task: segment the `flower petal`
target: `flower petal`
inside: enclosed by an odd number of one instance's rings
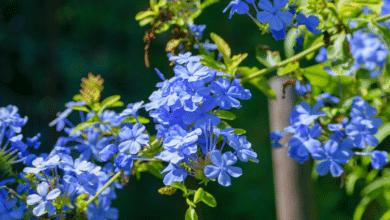
[[[268,23],[273,16],[273,14],[267,11],[261,11],[259,12],[258,12],[256,16],[257,16],[257,20],[261,23],[264,24]]]
[[[43,197],[47,195],[49,188],[49,187],[48,183],[44,182],[40,183],[37,187],[37,191],[40,196]]]
[[[47,200],[53,200],[57,198],[61,193],[61,192],[60,190],[56,188],[56,189],[53,190],[48,193],[46,197]]]
[[[287,25],[291,23],[293,19],[293,14],[287,11],[281,11],[283,12],[279,12],[277,13],[277,17],[279,17],[282,21],[286,23]]]
[[[286,0],[274,0],[274,9],[275,11],[279,11],[283,9],[288,3],[290,1]]]
[[[258,4],[258,7],[263,10],[266,11],[273,12],[275,11],[273,6],[271,2],[267,0],[260,0]]]
[[[30,205],[34,205],[39,202],[42,201],[42,197],[36,194],[31,194],[33,195],[29,195],[27,198],[27,204]]]
[[[218,183],[221,185],[227,187],[225,186],[230,186],[231,184],[231,180],[230,176],[226,173],[228,172],[220,172],[220,173],[218,177]]]
[[[43,202],[41,203],[33,209],[33,214],[37,216],[40,216],[44,214],[45,210],[45,203],[47,202]]]

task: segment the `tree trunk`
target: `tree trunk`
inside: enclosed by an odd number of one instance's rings
[[[295,160],[287,156],[288,148],[284,147],[280,149],[272,149],[273,168],[277,218],[280,220],[316,220],[314,199],[313,198],[313,190],[311,182],[311,164],[307,162],[301,165]],[[287,80],[292,79],[287,76],[281,77],[273,77],[270,81],[271,86],[274,90],[277,98],[277,101],[269,100],[268,104],[269,106],[270,128],[271,132],[276,130],[283,131],[284,127],[288,126],[289,113],[292,111],[296,102],[296,95],[293,84],[286,88],[285,99],[282,98],[283,94],[283,85]],[[289,134],[280,141],[283,147],[290,137]]]

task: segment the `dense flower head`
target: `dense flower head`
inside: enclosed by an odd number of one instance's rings
[[[292,133],[292,137],[287,141],[288,151],[288,156],[295,159],[301,163],[306,162],[310,157],[320,162],[316,167],[317,174],[324,175],[330,172],[332,176],[336,177],[341,175],[343,171],[342,165],[347,163],[353,157],[354,153],[360,155],[368,155],[372,157],[372,164],[374,168],[381,169],[387,162],[387,154],[378,151],[374,151],[370,154],[353,151],[354,148],[362,149],[369,145],[376,147],[378,145],[378,141],[374,136],[382,123],[382,119],[373,117],[378,113],[376,109],[368,104],[364,99],[358,96],[353,97],[349,115],[351,117],[345,117],[339,124],[329,124],[325,127],[320,126],[319,119],[327,114],[321,111],[324,106],[325,100],[328,100],[330,105],[341,102],[339,98],[325,92],[318,96],[317,102],[313,108],[306,102],[299,103],[290,114],[289,126],[284,129],[285,133],[278,131],[274,131],[270,136],[273,148],[280,148],[279,140],[288,133]]]
[[[182,183],[188,175],[197,177],[205,175],[198,175],[204,170],[206,165],[212,163],[209,158],[212,151],[217,151],[221,152],[228,143],[234,151],[233,156],[244,162],[251,161],[258,162],[256,153],[244,136],[231,133],[234,129],[227,128],[223,130],[217,128],[222,120],[218,115],[218,111],[226,111],[232,108],[241,108],[240,100],[246,100],[251,98],[250,91],[242,87],[239,79],[232,79],[231,75],[214,70],[201,64],[199,57],[194,57],[189,53],[176,56],[171,56],[170,60],[176,60],[174,70],[175,76],[169,80],[159,77],[165,81],[157,84],[158,89],[149,98],[151,102],[146,104],[145,108],[156,123],[157,138],[163,138],[162,146],[164,150],[154,157],[170,163],[161,173],[166,173],[163,181],[167,186],[177,181]],[[106,152],[109,157],[115,149],[111,147]],[[221,184],[225,186],[230,185],[224,180]],[[189,166],[189,170],[183,168],[182,166]]]
[[[376,77],[381,73],[385,63],[388,52],[386,48],[374,34],[365,32],[362,30],[358,30],[351,35],[347,35],[347,38],[351,46],[351,54],[355,61],[355,65],[366,69],[370,71],[370,77]]]

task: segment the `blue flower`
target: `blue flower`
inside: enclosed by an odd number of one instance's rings
[[[163,146],[165,150],[158,154],[155,158],[170,162],[176,164],[180,162],[191,154],[197,153],[197,148],[196,141],[198,140],[198,136],[203,132],[199,128],[193,131],[188,133],[184,130],[178,125],[173,125],[168,131],[167,135],[163,142]]]
[[[171,163],[160,173],[164,173],[169,172],[164,176],[163,183],[166,185],[170,185],[174,183],[175,182],[183,182],[187,176],[188,175],[186,171],[184,169],[177,165]]]
[[[234,13],[241,14],[245,14],[249,12],[249,7],[247,3],[246,4],[246,2],[251,3],[250,4],[254,3],[254,0],[245,0],[245,2],[243,0],[232,0],[229,5],[222,11],[225,12],[230,8],[231,8],[229,18],[230,20]]]
[[[210,120],[213,126],[217,126],[220,122],[220,118],[213,114],[207,113],[208,112],[212,110],[216,107],[216,105],[213,99],[214,98],[209,97],[202,103],[202,107],[199,106],[195,111],[191,112],[187,112],[183,115],[183,119],[184,123],[189,125],[195,122],[194,127],[195,128],[203,128],[205,124],[208,124]]]
[[[315,58],[316,61],[320,63],[326,61],[327,59],[327,49],[325,47],[321,47],[318,54]]]
[[[33,210],[34,215],[39,216],[43,215],[45,213],[45,209],[48,212],[49,216],[56,214],[56,209],[52,203],[52,200],[55,200],[61,193],[62,192],[58,189],[54,189],[49,192],[49,184],[45,182],[42,182],[37,186],[37,190],[38,194],[33,194],[28,196],[27,199],[27,204],[30,205],[34,205],[38,203],[39,203]]]
[[[195,38],[196,39],[198,40],[202,38],[203,33],[204,29],[205,31],[206,25],[198,25],[192,24],[194,25],[187,25],[192,33],[194,34]]]
[[[93,154],[94,158],[98,161],[102,160],[98,157],[98,153],[105,147],[110,143],[110,141],[114,139],[114,137],[112,136],[101,137],[101,132],[97,131],[95,131],[94,127],[89,127],[84,130],[87,136],[87,140],[84,141],[80,144],[76,146],[76,149],[80,152],[82,152],[81,157],[85,160],[89,160]]]
[[[136,154],[140,150],[142,145],[146,145],[149,140],[149,136],[148,135],[144,133],[146,127],[139,123],[137,123],[130,130],[130,128],[126,126],[121,129],[118,136],[121,143],[120,143],[118,147],[120,151],[120,152],[127,153],[125,152],[130,152],[130,154]]]
[[[294,110],[297,114],[298,112],[298,117],[300,124],[308,125],[319,117],[325,116],[327,114],[324,112],[317,112],[318,109],[322,107],[323,107],[324,104],[322,100],[318,102],[317,102],[315,106],[311,109],[311,108],[310,104],[304,101],[299,104],[300,105],[295,106]]]
[[[288,156],[295,159],[300,163],[302,163],[309,159],[309,153],[313,152],[321,146],[321,142],[314,138],[320,137],[321,133],[321,129],[320,125],[316,123],[317,124],[313,125],[310,131],[306,125],[304,130],[303,128],[300,134],[296,134],[292,137],[290,139],[288,143],[290,147],[289,148],[287,156]]]
[[[283,23],[283,28],[281,30],[277,30],[269,29],[270,32],[271,30],[272,35],[276,41],[285,39],[286,35],[285,25]]]
[[[241,86],[234,82],[233,81],[232,85],[228,79],[219,78],[217,81],[213,81],[209,87],[211,92],[215,95],[215,103],[223,109],[239,108],[241,107],[240,102],[236,99],[247,99],[251,97],[249,96],[244,93],[242,93]]]
[[[76,102],[72,101],[67,103],[64,105],[68,108],[71,108],[73,106],[84,106],[87,104],[83,101],[78,101]]]
[[[111,145],[107,145],[103,150],[99,152],[99,157],[104,161],[108,161],[117,151],[118,153],[118,148],[114,145],[116,144],[109,144]]]
[[[266,0],[260,0],[259,4],[258,2],[258,7],[264,11],[257,12],[257,19],[260,23],[264,24],[269,23],[271,29],[278,31],[284,29],[284,24],[288,24],[292,22],[293,18],[293,14],[287,11],[285,11],[279,12],[287,5],[288,1],[289,0],[274,0],[274,4],[272,5],[270,1]]]
[[[340,99],[338,97],[332,96],[329,92],[325,92],[321,94],[320,94],[316,100],[317,100],[317,102],[321,100],[322,99],[326,99],[336,104],[340,102]]]
[[[238,158],[239,160],[243,162],[247,162],[250,159],[257,163],[260,161],[257,158],[257,154],[251,147],[251,143],[247,141],[246,137],[244,136],[242,136],[229,141],[229,144],[232,148],[236,150],[235,154]]]
[[[27,138],[27,145],[30,147],[34,147],[34,149],[38,149],[41,144],[41,142],[39,142],[39,137],[40,139],[41,135],[39,132],[37,135],[32,138]]]
[[[301,97],[305,97],[307,92],[311,92],[311,86],[309,81],[306,82],[306,85],[301,85],[300,81],[298,79],[295,84],[295,89],[299,96],[300,95]]]
[[[329,140],[324,144],[323,149],[319,148],[314,152],[312,154],[313,159],[318,161],[323,161],[317,165],[316,168],[317,173],[322,176],[327,174],[329,171],[333,177],[337,177],[341,175],[343,171],[343,169],[340,164],[345,164],[353,157],[353,153],[350,149],[339,146],[339,143],[333,140]]]
[[[65,171],[69,172],[73,172],[78,175],[79,175],[85,172],[95,173],[95,174],[100,171],[101,168],[92,163],[82,159],[83,158],[77,158],[74,162],[71,156],[64,154],[62,155],[61,156],[61,161],[59,167]]]
[[[376,169],[382,169],[382,168],[386,163],[387,165],[388,159],[388,153],[385,151],[372,151],[371,153],[370,151],[371,159],[372,157],[371,162],[372,166]]]
[[[320,22],[318,17],[311,15],[308,17],[301,13],[300,13],[296,16],[296,20],[298,24],[298,26],[301,25],[305,25],[306,27],[311,33],[316,34],[321,33],[321,31],[315,28],[319,25]]]
[[[97,205],[95,203],[91,203],[88,208],[88,219],[91,220],[114,220],[118,219],[119,213],[118,209],[110,207],[111,203],[109,200],[104,200],[104,199],[100,197],[98,201],[99,206],[95,206]]]
[[[275,149],[280,148],[282,148],[282,146],[279,142],[285,135],[286,134],[281,132],[277,130],[271,133],[269,139],[270,137],[271,144],[271,148]]]
[[[67,108],[63,113],[59,113],[57,114],[57,118],[51,122],[49,124],[50,127],[56,125],[57,125],[56,128],[57,131],[61,131],[64,128],[67,121],[66,117],[74,110],[71,108]]]
[[[0,219],[7,220],[22,219],[24,215],[24,212],[26,208],[26,204],[22,201],[18,201],[20,206],[16,208],[14,208],[17,202],[17,199],[12,199],[14,200],[7,200],[9,201],[4,200],[0,200]]]
[[[188,52],[184,54],[180,54],[177,56],[172,56],[168,59],[171,61],[174,61],[174,59],[177,64],[185,64],[189,62],[199,62],[204,57],[196,56],[191,56],[191,52]]]
[[[121,152],[115,157],[114,162],[115,166],[119,168],[121,170],[131,170],[131,169],[133,165],[133,159],[132,155],[129,155]]]
[[[179,78],[183,79],[187,79],[190,83],[191,82],[204,79],[210,77],[210,72],[212,72],[212,71],[209,67],[204,66],[199,62],[188,62],[186,66],[176,65],[174,68],[175,75]]]
[[[0,108],[0,128],[6,129],[6,127],[9,127],[12,131],[16,133],[20,133],[21,131],[21,127],[22,127],[26,124],[28,119],[26,115],[24,118],[21,118],[19,114],[16,112],[18,112],[18,108],[16,106],[8,105],[9,106]],[[0,144],[1,142],[2,136],[1,138],[0,136]]]
[[[236,163],[237,159],[237,157],[231,152],[225,152],[222,156],[220,151],[216,150],[214,150],[213,152],[212,150],[210,157],[210,161],[215,165],[207,165],[204,169],[204,175],[210,179],[218,179],[218,183],[223,186],[230,186],[231,184],[231,180],[230,176],[237,178],[238,177],[242,175],[242,169],[239,167],[231,166]]]
[[[111,127],[117,127],[122,123],[123,119],[123,118],[114,111],[110,110],[106,110],[98,116],[102,122],[104,122],[99,125],[100,130],[101,130],[106,132],[111,130]]]
[[[39,157],[33,160],[31,164],[35,167],[25,167],[23,171],[23,172],[30,173],[34,173],[35,175],[44,170],[48,169],[52,169],[56,168],[59,164],[60,157],[59,155],[55,155],[44,159],[43,157]]]
[[[138,110],[144,107],[143,104],[144,102],[142,101],[140,102],[139,102],[132,104],[133,103],[128,104],[125,110],[123,110],[123,112],[118,116],[125,117],[131,115],[135,117],[137,119],[138,114]]]

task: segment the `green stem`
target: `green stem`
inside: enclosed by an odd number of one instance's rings
[[[91,198],[86,202],[86,206],[88,207],[90,203],[96,199],[104,190],[108,187],[119,177],[120,177],[123,172],[124,171],[120,171],[114,175],[102,188],[98,191],[96,195]]]
[[[252,79],[259,76],[272,72],[278,69],[279,68],[284,66],[292,62],[297,61],[303,58],[307,55],[318,50],[325,45],[324,41],[310,48],[297,54],[296,55],[285,60],[280,62],[274,66],[267,68],[263,69],[248,76],[243,78],[241,81],[243,83],[247,82]],[[374,19],[374,21],[379,22],[384,21],[388,19],[390,19],[390,14]],[[330,42],[332,42],[337,38],[333,36],[332,38],[331,36]]]
[[[325,46],[324,42],[322,42],[306,50],[299,53],[292,57],[280,62],[274,66],[267,68],[261,70],[250,75],[249,76],[242,79],[241,82],[245,83],[246,82],[254,78],[271,72],[277,70],[277,69],[286,65],[291,62],[299,60],[303,58],[307,55],[311,53],[316,51],[322,47]],[[335,40],[336,38],[331,39],[331,41]]]

